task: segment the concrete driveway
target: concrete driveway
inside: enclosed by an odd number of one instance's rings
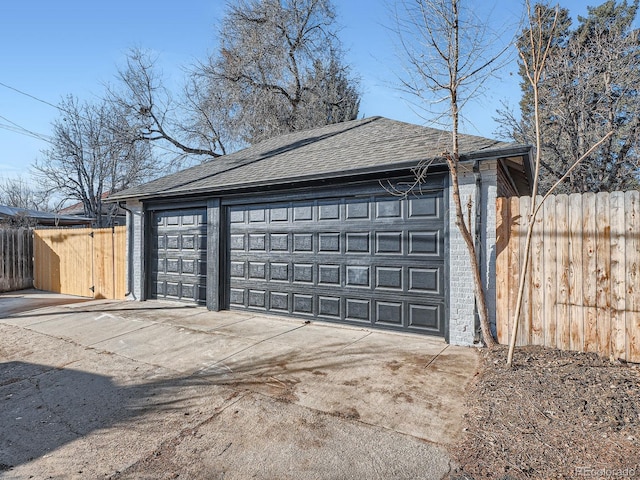
[[[203,308],[168,302],[87,301],[27,310],[18,307],[16,294],[0,295],[0,478],[150,478],[241,479],[442,478],[452,467],[445,448],[459,437],[464,409],[462,395],[478,367],[475,349],[449,346],[439,339],[235,312],[210,312]],[[20,292],[29,309],[29,297],[41,292]]]

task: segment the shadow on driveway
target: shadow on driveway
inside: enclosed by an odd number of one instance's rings
[[[32,289],[10,292],[0,293],[0,318],[6,318],[13,315],[46,307],[57,306],[92,301],[92,298],[59,294]]]
[[[138,384],[117,384],[112,377],[72,368],[60,368],[19,361],[11,361],[0,364],[0,389],[1,395],[0,422],[4,431],[0,445],[0,472],[12,470],[20,465],[42,458],[66,445],[100,431],[134,432],[142,448],[157,450],[160,440],[170,441],[186,430],[195,432],[200,425],[208,423],[243,396],[258,394],[263,398],[273,398],[280,407],[296,401],[298,382],[292,379],[298,374],[326,375],[329,371],[348,368],[343,358],[335,358],[328,347],[326,356],[319,359],[317,350],[307,353],[298,351],[282,355],[272,355],[234,363],[233,372],[227,368],[173,378],[160,377]],[[251,422],[251,432],[244,432],[252,438],[259,425],[272,424],[273,430],[262,441],[272,448],[296,449],[295,443],[305,438],[305,425],[291,425],[289,415],[281,418],[266,410]],[[330,415],[340,422],[358,420],[357,409],[335,410]],[[356,355],[350,355],[350,361],[363,364],[373,352],[361,351]],[[108,448],[113,448],[113,442],[123,441],[122,446],[127,446],[120,434],[110,435]],[[311,457],[322,455],[320,448]],[[159,372],[149,371],[151,377],[157,376]],[[295,457],[306,455],[299,450]]]
[[[462,392],[475,371],[476,357],[473,351],[418,337],[294,322],[230,312],[212,312],[178,303],[99,302],[13,315],[0,322],[0,399],[0,477],[17,478],[175,478],[215,479],[272,478],[441,478],[449,468],[449,459],[442,447],[454,441],[460,429]]]

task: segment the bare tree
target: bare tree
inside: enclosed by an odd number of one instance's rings
[[[55,194],[65,199],[72,199],[83,203],[86,215],[96,218],[96,226],[103,226],[103,195],[123,189],[146,180],[158,172],[158,165],[152,158],[148,144],[131,141],[129,134],[130,127],[126,123],[122,123],[124,116],[113,110],[113,106],[105,102],[98,104],[81,103],[72,95],[62,101],[59,108],[64,114],[53,123],[53,138],[51,142],[51,148],[43,152],[42,157],[36,161],[34,168],[35,174],[49,194]]]
[[[191,160],[197,155],[203,162],[224,154],[231,150],[285,133],[357,118],[360,98],[357,81],[343,61],[341,46],[337,36],[335,12],[330,0],[243,0],[230,6],[221,28],[219,50],[208,59],[189,68],[181,96],[175,96],[169,91],[152,55],[140,49],[134,49],[129,52],[125,66],[118,71],[118,84],[109,88],[108,100],[127,118],[132,140],[149,142],[170,150],[176,159]]]
[[[429,115],[447,125],[451,132],[450,143],[443,148],[443,155],[449,168],[456,220],[456,224],[466,245],[474,282],[474,290],[484,343],[490,348],[496,344],[491,331],[485,291],[470,222],[466,222],[459,185],[460,156],[459,151],[459,126],[462,108],[482,87],[484,83],[499,67],[498,60],[508,48],[496,49],[496,40],[488,30],[485,22],[480,22],[470,10],[465,9],[462,0],[397,0],[395,5],[397,32],[406,66],[406,76],[401,78],[403,91],[412,96]],[[422,178],[431,164],[427,163],[416,168],[416,178]],[[468,209],[472,204],[470,197],[466,202]]]
[[[52,208],[50,204],[51,200],[51,196],[47,192],[37,188],[22,177],[1,179],[0,182],[0,205],[40,211],[48,211]]]
[[[547,190],[546,194],[538,203],[537,198],[542,160],[543,143],[541,113],[542,102],[540,96],[540,88],[542,79],[547,67],[546,63],[553,52],[557,42],[559,20],[561,17],[559,8],[551,9],[545,5],[537,4],[532,11],[530,2],[526,0],[527,17],[529,22],[529,26],[523,38],[518,43],[522,72],[528,82],[532,99],[532,116],[536,148],[534,178],[532,193],[532,200],[528,217],[528,226],[525,241],[525,247],[520,274],[518,291],[512,324],[512,328],[507,357],[507,365],[512,366],[522,304],[530,257],[532,235],[536,216],[543,203],[562,183],[565,179],[569,178],[585,159],[611,138],[615,132],[611,131],[593,145],[577,159],[573,163]]]
[[[197,69],[195,74],[206,80],[215,99],[211,104],[223,107],[227,115],[227,132],[233,133],[234,141],[242,143],[252,143],[284,133],[353,119],[357,116],[359,101],[358,85],[347,66],[343,64],[341,48],[336,32],[334,8],[330,0],[241,0],[230,7],[221,29],[219,51]]]
[[[205,160],[217,157],[225,153],[223,139],[218,126],[223,112],[218,112],[216,100],[209,96],[208,89],[195,79],[185,87],[185,95],[183,100],[177,101],[165,85],[165,80],[159,72],[156,65],[157,59],[148,52],[140,49],[131,49],[127,56],[126,65],[118,71],[118,83],[108,88],[107,99],[117,113],[123,117],[121,121],[128,125],[128,142],[144,142],[170,149],[175,160],[186,155],[199,155]],[[212,101],[215,105],[207,105],[202,98]]]

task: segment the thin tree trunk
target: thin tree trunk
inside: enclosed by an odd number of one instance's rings
[[[489,348],[494,348],[497,344],[491,332],[488,314],[488,309],[486,301],[486,296],[483,285],[480,266],[477,257],[476,250],[473,238],[467,225],[464,220],[464,215],[460,198],[457,162],[450,154],[446,156],[450,172],[452,183],[452,193],[456,214],[456,224],[466,245],[469,255],[474,284],[474,292],[484,344]],[[481,208],[477,204],[475,208]]]

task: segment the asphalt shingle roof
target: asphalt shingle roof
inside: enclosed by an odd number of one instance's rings
[[[74,215],[67,215],[51,212],[45,212],[28,209],[0,205],[0,219],[5,218],[25,217],[35,220],[41,224],[52,225],[85,224],[90,223],[94,219],[87,217],[82,217]]]
[[[249,186],[267,185],[319,177],[337,177],[367,169],[397,167],[403,164],[440,157],[451,145],[451,132],[391,120],[381,117],[371,117],[288,134],[267,140],[239,151],[126,190],[111,195],[110,200],[173,196],[182,194],[211,192]],[[459,135],[460,155],[476,155],[485,151],[489,158],[491,152],[513,148],[519,145],[468,135]]]

